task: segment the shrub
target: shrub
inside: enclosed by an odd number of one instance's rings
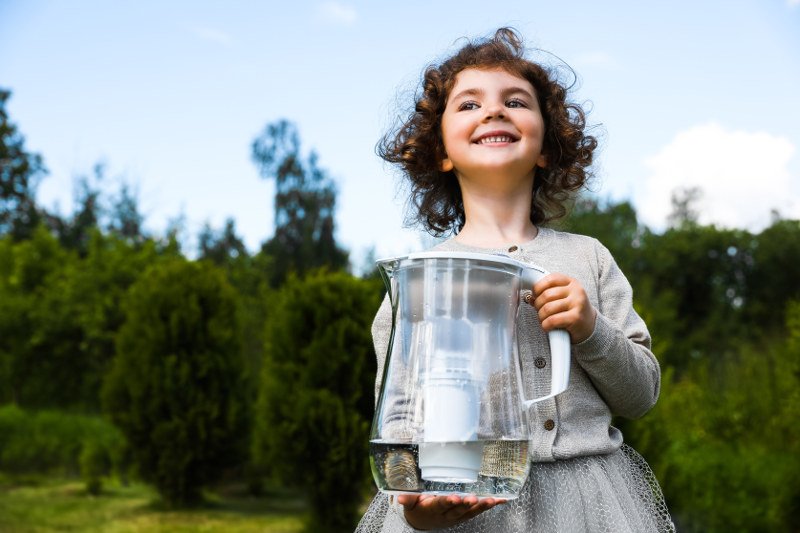
[[[117,428],[100,417],[53,411],[26,411],[11,404],[0,408],[0,471],[11,474],[77,475],[81,469],[82,457],[87,449],[93,449],[94,453],[109,457],[117,456],[124,445],[124,438]],[[111,473],[111,460],[95,468],[93,475],[97,478]]]
[[[110,470],[111,462],[111,458],[108,451],[99,446],[91,442],[83,447],[80,457],[80,461],[81,475],[85,483],[88,494],[96,495],[100,494],[102,490],[102,478],[104,474]]]
[[[670,368],[665,370],[661,398],[653,412],[635,425],[635,429],[626,435],[651,462],[680,531],[710,533],[736,531],[794,532],[800,525],[798,515],[800,463],[800,433],[797,422],[800,411],[800,304],[789,305],[788,340],[778,339],[756,345],[742,344],[733,358],[715,362],[713,372],[709,361],[699,361],[678,379]]]
[[[209,264],[176,259],[155,266],[132,286],[124,306],[125,320],[117,338],[117,357],[104,385],[103,397],[105,409],[128,439],[131,455],[141,477],[146,481],[152,482],[168,505],[181,506],[194,503],[200,499],[204,486],[217,480],[225,468],[241,460],[243,445],[246,441],[244,401],[243,369],[234,291],[216,268]]]
[[[309,497],[311,508],[310,531],[352,531],[363,491],[369,479],[368,454],[368,434],[373,408],[373,389],[375,373],[375,360],[370,333],[370,324],[379,303],[379,294],[374,281],[364,281],[343,273],[318,272],[302,280],[291,277],[277,294],[269,313],[266,336],[265,355],[255,419],[254,456],[282,482],[303,489]]]

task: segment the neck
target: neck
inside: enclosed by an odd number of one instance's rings
[[[530,219],[530,214],[532,195],[532,183],[529,182],[512,190],[498,191],[492,188],[479,188],[461,180],[462,196],[465,214],[465,225],[455,239],[460,243],[478,247],[491,248],[502,248],[527,242],[536,237],[538,230]]]

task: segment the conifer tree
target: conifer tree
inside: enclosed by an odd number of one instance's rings
[[[374,402],[375,357],[370,334],[370,324],[380,301],[375,280],[361,280],[343,272],[329,273],[322,271],[301,280],[291,276],[275,297],[267,325],[265,356],[255,417],[254,452],[257,459],[283,482],[304,489],[312,507],[308,530],[316,532],[340,532],[353,530],[365,487],[370,480],[368,473],[368,437]]]
[[[10,91],[0,88],[0,235],[11,234],[15,240],[28,239],[42,219],[42,214],[36,204],[35,195],[39,177],[46,172],[40,155],[26,152],[23,137],[11,121],[6,108],[6,103],[11,95]]]
[[[319,167],[317,155],[313,151],[305,159],[301,152],[299,135],[294,125],[286,119],[267,125],[262,133],[252,144],[252,156],[263,178],[275,180],[276,191],[274,203],[275,231],[274,236],[264,244],[262,251],[273,258],[272,286],[279,286],[290,271],[301,275],[322,265],[334,270],[346,267],[348,262],[348,254],[336,244],[334,233],[334,216],[336,192],[333,182],[324,170]]]
[[[131,288],[125,308],[126,320],[117,338],[118,354],[104,387],[104,404],[113,421],[126,436],[135,462],[144,479],[153,483],[167,504],[174,506],[191,504],[200,500],[202,488],[218,479],[224,468],[242,460],[242,445],[247,437],[241,352],[235,294],[221,272],[209,263],[177,259],[155,266]]]

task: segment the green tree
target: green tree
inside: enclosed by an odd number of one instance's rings
[[[28,239],[44,216],[35,203],[35,197],[38,180],[45,172],[41,156],[27,152],[24,146],[24,138],[11,121],[6,108],[6,103],[11,95],[10,91],[0,88],[0,236],[10,234],[15,240]]]
[[[62,292],[63,298],[69,302],[68,308],[72,309],[80,329],[79,342],[71,347],[74,362],[71,371],[79,382],[78,395],[72,401],[80,404],[86,409],[96,412],[101,410],[100,392],[103,380],[109,369],[116,353],[115,338],[125,319],[122,305],[128,290],[148,268],[176,256],[158,250],[155,241],[147,240],[140,243],[117,234],[102,234],[98,229],[90,235],[86,256],[77,263]]]
[[[681,187],[674,190],[671,195],[672,212],[667,216],[667,221],[670,227],[677,228],[695,225],[698,223],[700,213],[697,204],[704,194],[700,187]]]
[[[361,280],[345,273],[317,272],[302,280],[292,276],[275,296],[267,325],[266,343],[259,398],[255,417],[254,454],[261,464],[267,466],[280,481],[305,489],[310,501],[312,513],[309,531],[352,531],[363,492],[368,480],[368,435],[373,409],[373,390],[375,374],[375,358],[370,335],[370,324],[379,303],[379,294],[374,281]]]
[[[304,159],[301,153],[299,135],[294,125],[285,119],[267,125],[260,136],[252,142],[252,156],[263,178],[275,180],[276,190],[274,203],[275,219],[275,235],[263,245],[263,251],[273,258],[272,286],[278,286],[291,271],[301,275],[322,265],[334,270],[346,267],[349,255],[336,244],[334,234],[334,215],[336,195],[334,184],[325,171],[318,166],[318,156],[313,152]]]
[[[737,347],[735,355],[713,366],[709,360],[696,361],[679,377],[669,368],[663,375],[661,397],[653,412],[635,424],[634,431],[626,432],[626,438],[648,458],[660,482],[679,531],[694,533],[761,532],[795,532],[800,525],[800,486],[797,482],[800,471],[800,433],[797,422],[800,412],[800,304],[789,305],[789,337],[744,344]]]
[[[797,273],[800,262],[800,220],[791,220],[777,219],[772,225],[756,235],[751,244],[749,252],[752,259],[752,269],[749,271],[743,309],[747,330],[762,331],[771,335],[783,333],[786,320],[787,302],[800,299],[800,277]]]
[[[8,387],[0,388],[0,400],[13,401],[25,407],[65,407],[94,412],[100,412],[100,385],[115,353],[114,337],[123,320],[121,301],[128,288],[148,266],[158,261],[160,256],[155,243],[150,240],[137,246],[115,236],[102,234],[96,229],[90,236],[85,257],[80,257],[73,251],[65,250],[44,227],[39,227],[29,240],[15,243],[8,237],[0,242],[0,356],[0,372],[8,381]]]
[[[76,187],[74,199],[74,208],[71,216],[65,217],[58,214],[52,214],[48,216],[48,222],[64,247],[76,251],[82,256],[87,253],[92,234],[100,229],[103,215],[101,183],[104,179],[105,165],[98,162],[93,168],[93,178],[83,175],[76,178]]]
[[[201,499],[203,487],[217,480],[225,467],[242,461],[244,441],[247,437],[240,342],[235,293],[219,270],[208,263],[175,259],[153,267],[131,288],[125,304],[125,320],[117,339],[118,354],[104,385],[104,405],[112,420],[127,437],[135,463],[144,479],[153,483],[169,506],[191,505]]]
[[[233,219],[227,219],[222,230],[214,230],[209,224],[205,225],[199,236],[199,257],[214,264],[225,271],[228,280],[236,290],[238,294],[237,300],[241,319],[241,339],[246,368],[248,400],[248,405],[253,405],[257,397],[258,383],[264,351],[264,325],[266,321],[268,306],[273,290],[270,286],[270,277],[272,258],[264,253],[249,254],[242,239],[237,235]],[[259,479],[254,479],[254,488],[260,485]]]
[[[138,199],[136,194],[127,183],[123,183],[120,188],[119,192],[113,197],[108,228],[108,232],[121,238],[131,243],[138,244],[144,241],[147,237],[144,233],[143,228],[144,218],[139,209]]]
[[[638,257],[627,274],[634,288],[634,294],[639,304],[647,310],[649,320],[648,326],[654,338],[669,339],[669,344],[664,352],[658,354],[663,364],[674,366],[679,373],[686,369],[694,359],[710,358],[715,363],[729,356],[741,341],[743,332],[741,327],[748,281],[753,264],[751,250],[752,235],[742,230],[719,229],[713,226],[702,226],[689,224],[657,234],[646,231],[642,237]]]
[[[28,240],[15,242],[12,234],[0,239],[0,375],[0,401],[16,403],[23,406],[41,406],[43,402],[60,402],[62,391],[70,389],[69,380],[60,375],[59,370],[65,365],[70,368],[70,352],[59,348],[76,337],[78,328],[74,313],[55,302],[61,297],[61,287],[77,260],[75,255],[63,249],[58,242],[44,227],[39,226]]]
[[[228,218],[222,231],[218,233],[213,230],[209,224],[205,224],[198,238],[199,244],[199,252],[201,258],[210,260],[217,265],[223,267],[240,257],[247,255],[247,250],[241,238],[236,233],[235,222],[232,218]]]

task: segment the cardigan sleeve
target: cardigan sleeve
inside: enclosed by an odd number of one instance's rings
[[[377,403],[379,396],[389,344],[392,325],[391,306],[389,297],[386,295],[374,319],[371,330],[377,362],[377,368],[375,384],[375,402]]]
[[[390,440],[409,441],[413,438],[415,431],[413,424],[415,407],[414,400],[419,401],[419,397],[408,394],[412,389],[415,376],[407,371],[404,365],[392,365],[391,370],[392,374],[390,383],[384,392],[383,402],[380,406],[380,410],[381,438]],[[375,400],[377,409],[384,376],[388,374],[386,366],[392,327],[392,312],[390,300],[386,297],[377,313],[372,326],[372,331],[377,361],[377,371],[375,383]]]
[[[589,338],[573,347],[573,356],[589,376],[592,382],[611,410],[612,414],[630,418],[638,418],[654,407],[660,391],[660,370],[658,362],[651,350],[651,338],[644,322],[635,311],[632,304],[632,288],[608,250],[597,242],[598,276],[597,284],[599,307],[594,331]]]

